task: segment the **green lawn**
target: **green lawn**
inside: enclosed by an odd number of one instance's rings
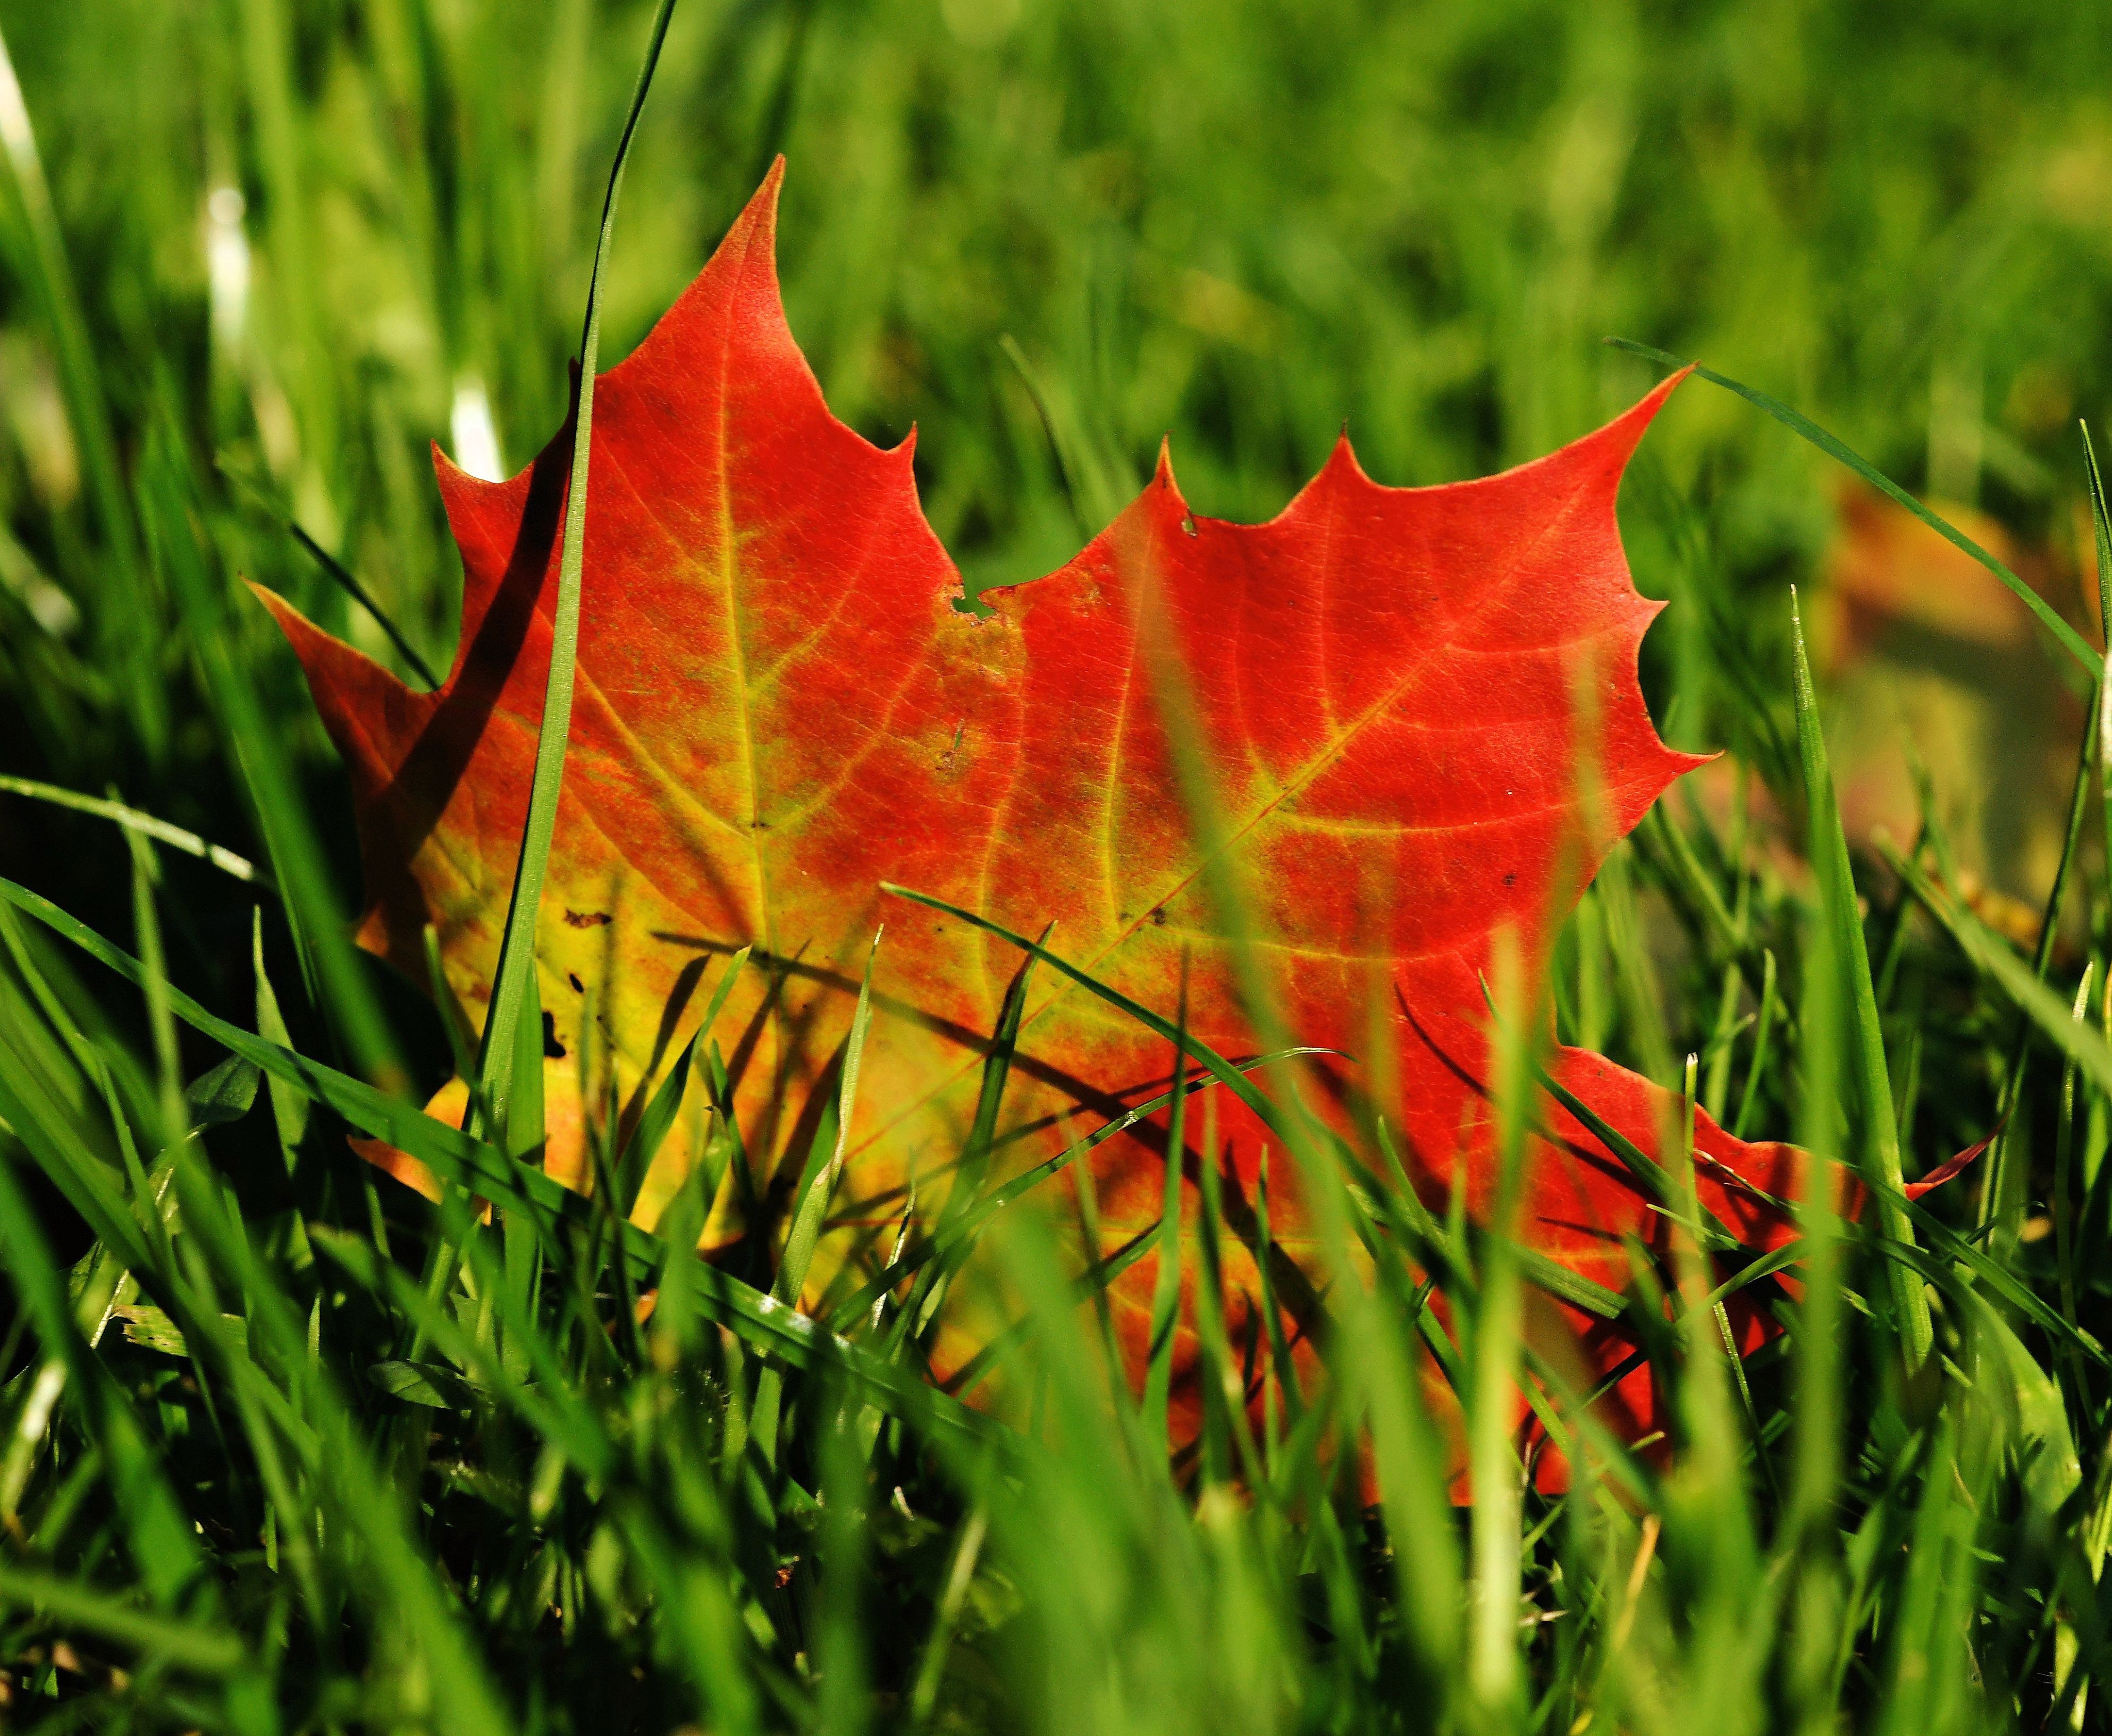
[[[452,657],[461,584],[426,451],[517,470],[562,421],[607,177],[653,9],[576,0],[0,0],[0,871],[139,957],[141,993],[12,902],[0,905],[1,1725],[31,1730],[1458,1729],[1548,1732],[2105,1728],[2112,1670],[2097,1583],[2112,1525],[2112,1050],[2100,1034],[2112,906],[2089,672],[2053,651],[2014,679],[2044,691],[2051,783],[2009,758],[1931,769],[2053,843],[2005,878],[2032,926],[2061,861],[2060,945],[2014,947],[1955,902],[1954,814],[1932,802],[1904,879],[1856,826],[1848,885],[1792,689],[1788,584],[1824,588],[1844,471],[1761,410],[1705,382],[1683,387],[1632,472],[1623,519],[1640,586],[1673,604],[1645,646],[1645,685],[1668,740],[1732,756],[1709,801],[1671,798],[1611,861],[1563,943],[1554,991],[1562,1033],[1677,1088],[1695,1052],[1700,1100],[1750,1135],[1867,1152],[1887,1093],[1909,1177],[2004,1126],[1996,1155],[1924,1203],[1909,1247],[1857,1225],[1811,1224],[1784,1335],[1734,1370],[1713,1334],[1700,1263],[1636,1276],[1678,1425],[1653,1452],[1598,1442],[1573,1490],[1454,1507],[1409,1366],[1410,1323],[1436,1284],[1463,1384],[1512,1266],[1477,1226],[1423,1223],[1368,1190],[1328,1195],[1374,1257],[1339,1269],[1331,1375],[1261,1429],[1222,1401],[1169,1466],[1153,1404],[1108,1388],[1096,1319],[1031,1211],[998,1220],[1036,1427],[976,1427],[930,1402],[884,1309],[849,1352],[788,1334],[740,1283],[498,1175],[497,1230],[379,1180],[343,1143],[382,1099],[350,1077],[268,1090],[198,1024],[218,1016],[418,1103],[453,1065],[434,1010],[344,939],[360,896],[346,785],[284,640],[235,581],[254,578],[403,674]],[[1375,479],[1419,484],[1487,473],[1586,433],[1659,377],[1609,334],[1697,358],[1809,416],[1905,488],[1987,514],[2073,627],[2099,640],[2079,418],[2112,408],[2112,30],[2087,6],[1977,3],[1442,5],[681,0],[635,141],[606,279],[604,367],[680,293],[779,152],[789,159],[780,250],[789,317],[838,415],[877,440],[916,428],[924,507],[974,587],[1028,579],[1067,560],[1146,478],[1163,434],[1198,511],[1266,519],[1313,474],[1345,422]],[[1900,1361],[1899,1261],[1929,1284],[1940,1360],[1910,1384]],[[20,791],[21,779],[147,812],[157,836]],[[1191,1200],[1200,1258],[1220,1233],[1214,1200]],[[658,1285],[653,1321],[634,1329],[625,1298]]]

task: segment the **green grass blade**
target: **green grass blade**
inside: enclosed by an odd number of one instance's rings
[[[290,535],[335,583],[348,593],[381,629],[402,657],[429,691],[439,688],[440,679],[388,614],[343,563],[322,547],[297,522],[288,519],[284,525]]]
[[[803,1289],[808,1272],[848,1151],[863,1050],[870,1024],[872,973],[881,938],[876,935],[867,958],[841,1066],[835,1146],[828,1160],[807,1188],[791,1228],[771,1293],[781,1303],[796,1307]]]
[[[605,279],[616,214],[627,157],[665,39],[675,0],[661,0],[613,161],[603,210],[581,341],[571,461],[563,528],[557,596],[551,625],[552,645],[529,804],[483,1038],[477,1094],[496,1126],[503,1129],[515,1088],[515,1043],[535,966],[535,929],[557,820],[573,704],[589,482],[592,429]]]
[[[0,1067],[0,1111],[15,1138],[100,1242],[134,1273],[152,1270],[156,1263],[139,1229],[118,1191],[115,1171],[85,1142],[74,1118],[47,1095],[33,1079],[11,1067]]]
[[[2053,1187],[2049,1207],[2054,1226],[2060,1302],[2064,1315],[2071,1327],[2077,1323],[2076,1248],[2073,1175],[2074,1139],[2076,1061],[2067,1057],[2063,1070],[2056,1135]],[[2086,1023],[2096,961],[2086,965],[2077,989],[2072,1017],[2077,1024]]]
[[[849,1143],[863,1049],[870,1025],[872,972],[881,937],[876,934],[868,956],[841,1066],[833,1148],[826,1161],[818,1166],[804,1188],[772,1286],[770,1298],[783,1307],[796,1309],[799,1305],[811,1263],[841,1171]],[[767,1366],[760,1375],[750,1427],[755,1447],[765,1465],[775,1465],[782,1394],[782,1372],[776,1366]]]
[[[1800,623],[1792,592],[1791,617],[1796,701],[1814,854],[1823,910],[1850,998],[1853,1059],[1864,1119],[1860,1169],[1896,1197],[1905,1188],[1898,1132],[1882,1029],[1844,831],[1841,824]],[[1910,1370],[1919,1370],[1930,1353],[1934,1334],[1923,1289],[1908,1269],[1896,1264],[1888,1266],[1902,1343]],[[1913,1223],[1887,1197],[1878,1207],[1886,1233],[1906,1247],[1914,1246]]]
[[[168,995],[174,1014],[275,1079],[284,1079],[330,1107],[360,1131],[394,1144],[466,1190],[540,1214],[544,1220],[580,1222],[601,1209],[534,1169],[508,1159],[494,1147],[368,1084],[280,1048],[214,1015],[173,987]],[[697,1300],[706,1316],[748,1336],[758,1346],[803,1369],[833,1357],[878,1395],[876,1399],[914,1421],[960,1429],[981,1438],[996,1428],[757,1290],[709,1267],[698,1268]],[[137,985],[146,975],[139,963],[34,893],[0,879],[0,897],[41,921]],[[660,1240],[627,1224],[620,1239],[633,1276],[649,1280],[663,1262]]]
[[[66,1285],[33,1208],[16,1182],[11,1162],[0,1159],[0,1253],[16,1297],[48,1353],[64,1362],[71,1388],[86,1408],[90,1429],[105,1461],[120,1518],[126,1533],[129,1553],[153,1602],[162,1609],[175,1609],[205,1570],[203,1552],[167,1477],[162,1457],[133,1415],[129,1395],[120,1390],[103,1363],[89,1348],[69,1302]]]
[[[928,1263],[942,1261],[956,1249],[964,1252],[986,1225],[1008,1205],[1058,1174],[1094,1147],[1136,1125],[1174,1100],[1171,1090],[1140,1103],[1055,1155],[993,1189],[951,1226],[943,1226],[932,1241],[893,1261],[838,1308],[831,1318],[835,1330],[847,1330],[880,1295]],[[1300,1048],[1260,1056],[1237,1066],[1246,1072],[1259,1071],[1286,1060],[1333,1051]],[[1190,1096],[1218,1082],[1199,1077],[1189,1081],[1186,1088]]]
[[[653,1160],[679,1116],[699,1046],[706,1043],[739,976],[748,963],[752,948],[744,946],[731,957],[698,1027],[640,1117],[619,1160],[617,1173],[619,1209],[628,1218]]]
[[[253,913],[252,954],[257,1034],[265,1040],[290,1052],[293,1042],[265,966],[262,910]],[[309,1102],[305,1094],[288,1083],[274,1077],[268,1084],[275,1129],[288,1174],[291,1177],[297,1166],[298,1153],[307,1129]]]
[[[1104,984],[1036,942],[962,907],[905,887],[882,882],[881,891],[953,916],[1003,940],[1042,962],[1171,1043],[1181,1040],[1177,1025],[1122,993]],[[1295,1143],[1304,1138],[1304,1130],[1293,1128],[1279,1107],[1262,1095],[1245,1075],[1258,1064],[1242,1069],[1191,1034],[1187,1038],[1188,1052],[1273,1132]],[[1287,1047],[1275,1052],[1273,1061],[1318,1053],[1340,1054],[1339,1051]]]
[[[1737,1111],[1731,1129],[1733,1137],[1742,1140],[1749,1138],[1758,1101],[1759,1088],[1765,1075],[1777,1007],[1777,967],[1774,952],[1770,948],[1764,951],[1764,975],[1752,1051]]]
[[[10,1563],[0,1568],[0,1602],[33,1614],[55,1618],[72,1630],[88,1633],[186,1670],[218,1677],[245,1668],[249,1656],[238,1636],[225,1629],[206,1628],[132,1609],[116,1595],[26,1566]]]
[[[172,1144],[187,1131],[175,1023],[168,1003],[169,988],[155,895],[159,877],[150,845],[135,832],[125,833],[130,859],[135,942],[143,972],[143,992],[156,1068],[161,1121],[157,1144]]]
[[[67,418],[86,473],[90,502],[102,537],[108,570],[100,575],[94,607],[101,643],[122,661],[125,677],[122,697],[151,757],[161,757],[167,727],[163,686],[152,669],[152,634],[139,632],[139,612],[150,602],[139,532],[127,489],[102,376],[11,57],[0,39],[0,139],[9,170],[7,184],[23,234],[25,275],[50,334]]]
[[[1175,1336],[1180,1313],[1181,1279],[1185,1248],[1182,1236],[1182,1173],[1185,1159],[1186,1083],[1187,1067],[1186,975],[1184,963],[1172,1079],[1172,1107],[1163,1168],[1162,1211],[1157,1238],[1158,1262],[1153,1295],[1141,1420],[1149,1449],[1162,1457],[1169,1449],[1168,1416]]]
[[[2074,1062],[2100,1091],[2112,1093],[2112,1047],[2100,1032],[2074,1019],[2069,1004],[1969,909],[1955,901],[1893,848],[1880,846],[1888,864],[1979,972],[1989,975],[2049,1042]]]
[[[1472,1499],[1469,1531],[1471,1572],[1468,1680],[1484,1712],[1494,1717],[1513,1707],[1519,1693],[1518,1642],[1522,1561],[1514,1414],[1523,1379],[1524,1295],[1515,1252],[1516,1229],[1526,1187],[1536,1080],[1541,1067],[1537,1033],[1545,1010],[1527,1004],[1532,993],[1514,932],[1500,930],[1495,938],[1491,1061],[1497,1125],[1497,1174],[1472,1319],[1472,1356],[1467,1425]]]
[[[2011,1170],[2010,1158],[2017,1138],[2016,1111],[2022,1097],[2032,1047],[2028,1018],[2020,1020],[1997,1102],[1998,1129],[1990,1152],[1982,1197],[1981,1222],[1993,1228],[1991,1245],[1999,1252],[2009,1252],[2020,1229],[2023,1207],[2020,1186],[2010,1184],[2013,1174],[2021,1184],[2022,1172]],[[2091,783],[2092,759],[2097,732],[2087,720],[2080,744],[2060,854],[2046,898],[2033,956],[2033,972],[2043,982],[2051,966],[2070,874],[2076,857]],[[2095,694],[2086,714],[2097,709]]]
[[[317,1419],[309,1463],[330,1493],[330,1519],[356,1536],[359,1545],[362,1594],[400,1628],[428,1677],[435,1725],[473,1736],[504,1736],[512,1727],[489,1672],[435,1566],[424,1556],[411,1529],[399,1490],[385,1482],[354,1416],[335,1390],[327,1370],[311,1369],[306,1387]],[[253,1336],[286,1345],[300,1340],[295,1311],[256,1262],[239,1219],[226,1209],[201,1156],[189,1152],[178,1170],[189,1239],[197,1243],[194,1271],[207,1259],[248,1307]],[[239,1375],[249,1366],[248,1356],[234,1352],[216,1316],[193,1313],[191,1324],[214,1339],[218,1360]],[[251,1384],[254,1396],[268,1402],[278,1397],[270,1383],[257,1379]]]
[[[945,1240],[981,1199],[996,1142],[997,1129],[1013,1064],[1035,961],[1028,957],[1008,987],[984,1062],[975,1114],[936,1225],[935,1238]],[[915,1334],[925,1334],[935,1320],[943,1290],[958,1262],[950,1257],[937,1257],[935,1249],[916,1275],[908,1295],[903,1300],[898,1327],[891,1336],[890,1350]],[[899,1264],[902,1250],[898,1248],[888,1264]],[[838,1311],[839,1330],[844,1316]]]
[[[920,1727],[930,1719],[935,1707],[949,1652],[988,1531],[988,1511],[980,1503],[972,1509],[959,1529],[929,1631],[924,1643],[908,1707],[913,1721]]]
[[[180,607],[207,693],[218,711],[237,778],[249,790],[296,934],[312,963],[322,992],[323,1008],[362,1072],[394,1089],[407,1084],[408,1073],[335,902],[330,873],[275,726],[247,670],[239,661],[219,581],[201,544],[182,468],[178,435],[164,420],[147,459],[144,484],[156,546]]]
[[[2046,629],[2093,678],[2099,673],[2099,653],[2029,585],[1977,542],[1937,515],[1817,424],[1764,393],[1702,366],[1684,362],[1665,352],[1625,339],[1608,339],[1609,345],[1673,369],[1691,368],[1695,375],[1745,398],[1841,463],[1983,566],[2023,602]]]
[[[2099,674],[2095,732],[2100,783],[2100,798],[2105,834],[2105,861],[2109,887],[2112,887],[2112,511],[2109,511],[2102,476],[2087,424],[2079,424],[2084,451],[2098,584],[2101,633],[2106,637],[2107,654]]]
[[[0,790],[107,819],[125,828],[208,862],[236,879],[275,892],[274,884],[248,860],[188,830],[112,800],[94,798],[32,779],[0,774]]]
[[[166,991],[171,1012],[232,1052],[255,1063],[264,1073],[328,1104],[363,1134],[385,1139],[428,1162],[471,1169],[485,1179],[499,1161],[497,1151],[426,1115],[420,1109],[370,1084],[283,1048],[212,1013],[173,984]],[[139,961],[41,897],[11,882],[0,879],[0,897],[40,921],[137,986],[144,987],[148,973]],[[562,1193],[555,1183],[546,1184],[552,1193]]]

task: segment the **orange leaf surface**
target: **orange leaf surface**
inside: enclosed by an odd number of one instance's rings
[[[1691,764],[1656,738],[1635,678],[1638,644],[1656,609],[1632,587],[1613,511],[1624,464],[1674,384],[1554,456],[1486,480],[1411,490],[1372,483],[1343,440],[1318,476],[1270,523],[1240,526],[1194,514],[1164,457],[1142,496],[1070,564],[965,612],[960,578],[919,510],[908,442],[881,451],[833,418],[783,319],[772,261],[776,170],[701,274],[637,352],[599,384],[572,743],[538,936],[539,984],[557,1048],[548,1090],[571,1092],[585,1017],[630,1114],[690,1035],[705,976],[742,945],[757,959],[719,1024],[747,1149],[762,1182],[797,1177],[876,928],[887,921],[844,1202],[853,1225],[898,1219],[913,1168],[930,1208],[972,1119],[981,1063],[1018,955],[964,924],[881,896],[883,879],[913,886],[1031,934],[1136,999],[1169,1011],[1186,957],[1192,1029],[1228,1055],[1266,1047],[1246,1010],[1259,991],[1296,1039],[1367,1057],[1318,1079],[1327,1113],[1366,1090],[1404,1135],[1418,1184],[1440,1197],[1459,1166],[1475,1210],[1491,1185],[1484,975],[1500,928],[1541,950],[1607,848]],[[562,433],[523,475],[489,485],[439,461],[440,484],[466,573],[462,644],[444,685],[420,694],[271,598],[352,775],[370,898],[361,939],[422,979],[421,925],[436,924],[448,981],[475,1018],[488,1000],[524,816],[545,677],[571,435]],[[1045,970],[1035,977],[1005,1119],[1017,1166],[1166,1087],[1169,1045]],[[1627,1283],[1624,1234],[1662,1246],[1665,1222],[1586,1131],[1551,1108],[1525,1210],[1532,1244],[1610,1288]],[[1758,1246],[1789,1234],[1765,1194],[1794,1193],[1796,1153],[1736,1142],[1701,1118],[1703,1202]],[[1095,1171],[1111,1245],[1157,1217],[1166,1134],[1152,1123],[1098,1148]],[[1609,1123],[1655,1152],[1668,1094],[1594,1054],[1559,1049],[1552,1070]],[[1230,1113],[1221,1127],[1227,1188],[1250,1197],[1260,1132]],[[1618,1325],[1552,1304],[1603,1370],[1631,1351]],[[1611,1395],[1609,1418],[1631,1435],[1659,1425],[1647,1369]],[[650,1223],[694,1148],[681,1132],[667,1143],[638,1211]],[[1141,1346],[1152,1261],[1115,1297],[1126,1339]],[[1294,1199],[1279,1206],[1278,1235],[1295,1259],[1306,1248]],[[1249,945],[1225,939],[1236,902]],[[712,1234],[734,1234],[729,1189]]]

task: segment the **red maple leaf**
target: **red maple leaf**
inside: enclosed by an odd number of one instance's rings
[[[1500,928],[1538,957],[1603,854],[1693,761],[1658,740],[1635,678],[1638,644],[1657,607],[1633,590],[1614,517],[1622,470],[1676,381],[1560,452],[1489,479],[1416,490],[1373,484],[1343,439],[1315,479],[1272,522],[1245,527],[1193,514],[1165,457],[1140,498],[1057,574],[985,596],[980,620],[917,502],[909,442],[881,451],[833,418],[784,320],[774,270],[775,170],[700,275],[636,352],[599,383],[572,743],[538,938],[539,985],[558,1048],[572,1048],[589,1003],[621,1097],[634,1106],[699,1016],[699,979],[740,946],[757,952],[721,1024],[746,1144],[761,1178],[796,1176],[876,927],[888,919],[846,1190],[853,1221],[896,1218],[913,1167],[931,1206],[972,1117],[980,1068],[1018,955],[967,924],[882,898],[883,880],[912,885],[1051,943],[1106,984],[1163,1007],[1186,968],[1192,1030],[1227,1055],[1263,1047],[1247,1011],[1258,989],[1299,1040],[1375,1058],[1322,1077],[1334,1114],[1363,1089],[1404,1133],[1417,1184],[1441,1197],[1461,1165],[1468,1207],[1485,1207],[1492,1166],[1484,977]],[[446,683],[420,694],[271,598],[351,773],[371,903],[360,938],[422,980],[421,925],[436,924],[448,980],[474,1016],[488,1000],[524,816],[546,674],[570,433],[510,483],[488,485],[439,460],[440,485],[466,570],[461,645]],[[1017,1161],[1166,1087],[1168,1043],[1045,970],[1027,1006],[1006,1120]],[[1615,1290],[1627,1282],[1624,1236],[1662,1247],[1667,1221],[1585,1127],[1552,1107],[1532,1157],[1523,1235],[1532,1247]],[[1797,1154],[1734,1140],[1700,1116],[1701,1202],[1757,1247],[1790,1234],[1767,1196],[1795,1191]],[[1156,1122],[1098,1147],[1095,1170],[1109,1242],[1126,1241],[1158,1216],[1166,1134]],[[1608,1124],[1654,1153],[1668,1094],[1593,1053],[1558,1048],[1550,1070]],[[1227,1186],[1244,1197],[1259,1162],[1260,1129],[1234,1114],[1222,1125]],[[1601,1370],[1633,1349],[1620,1323],[1563,1308]],[[1607,1401],[1631,1436],[1660,1425],[1647,1368]],[[1117,1293],[1127,1338],[1140,1345],[1152,1261]],[[639,1205],[650,1223],[692,1148],[676,1138]],[[551,1070],[554,1125],[579,1125],[571,1059]],[[1294,1202],[1279,1207],[1278,1238],[1295,1258],[1304,1248]],[[1233,893],[1246,912],[1244,948],[1224,939]],[[549,1167],[577,1174],[559,1139]]]

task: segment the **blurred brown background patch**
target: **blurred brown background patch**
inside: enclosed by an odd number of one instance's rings
[[[1843,818],[1851,839],[1860,843],[1882,825],[1905,845],[1921,825],[1915,768],[1926,771],[1937,819],[1948,831],[1966,891],[2003,929],[2036,933],[2037,911],[2056,867],[2084,711],[2024,603],[1972,558],[1892,502],[1858,483],[1840,491],[1837,527],[1822,566],[1823,586],[1812,615],[1814,648],[1831,701],[1829,733]],[[1983,512],[1939,500],[1931,507],[2001,560],[2095,640],[2095,561],[2078,564],[2070,546],[2027,545]],[[2092,607],[2078,607],[2086,587]]]

